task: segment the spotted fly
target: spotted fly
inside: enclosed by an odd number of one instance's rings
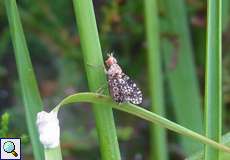
[[[108,59],[105,61],[107,68],[106,72],[107,74],[108,81],[110,94],[115,101],[119,103],[128,102],[130,102],[134,104],[138,104],[142,103],[142,93],[135,83],[125,74],[122,71],[121,67],[117,64],[117,60],[113,57],[113,54],[109,54],[111,55],[108,55]]]

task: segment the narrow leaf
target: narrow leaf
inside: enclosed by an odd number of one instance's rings
[[[159,34],[158,25],[159,23],[158,18],[157,1],[155,0],[145,0],[145,4],[146,32],[147,40],[148,58],[149,80],[150,91],[152,104],[152,111],[162,116],[166,115],[165,114],[164,104],[163,81],[161,68],[162,66],[161,60],[162,62],[161,56],[159,50]],[[166,133],[164,129],[158,126],[152,125],[151,126],[151,159],[164,160],[168,159],[167,146],[166,137]]]
[[[61,149],[59,145],[58,147],[51,149],[46,149],[44,150],[45,154],[45,160],[62,160]]]
[[[214,148],[230,153],[230,148],[214,141],[203,136],[195,132],[169,120],[158,115],[143,108],[130,103],[126,103],[118,104],[114,102],[111,98],[107,96],[94,93],[86,92],[82,93],[79,93],[71,95],[62,100],[52,111],[54,112],[58,112],[61,107],[63,107],[68,104],[79,102],[88,102],[98,104],[102,109],[111,107],[118,110],[123,111],[148,121],[156,124],[160,126],[168,129],[175,132],[193,139],[198,141],[198,142],[206,144],[211,146]]]
[[[30,138],[32,143],[34,156],[36,160],[40,160],[44,159],[42,148],[42,147],[39,141],[39,138],[36,125],[36,113],[42,110],[42,104],[37,85],[33,69],[29,55],[29,53],[24,35],[22,25],[19,17],[18,8],[17,10],[16,0],[5,0],[5,4],[8,18],[9,22],[9,25],[14,48],[15,56],[17,64],[17,69],[19,74],[20,84],[22,92],[23,100],[25,108],[26,119],[27,121]]]
[[[173,111],[175,114],[175,118],[178,123],[184,126],[194,130],[200,133],[203,133],[203,122],[201,106],[201,100],[199,90],[198,81],[196,76],[195,67],[193,56],[193,51],[191,44],[191,40],[187,18],[186,9],[186,5],[184,0],[163,0],[159,1],[162,5],[162,16],[161,20],[162,24],[161,26],[162,30],[162,43],[161,43],[163,47],[165,67],[167,76],[167,80],[172,99]],[[182,139],[182,147],[187,154],[195,153],[195,152],[200,150],[202,146],[196,142],[183,138]]]
[[[221,11],[222,4],[222,0],[208,0],[208,11],[207,34],[207,46],[206,61],[206,74],[205,97],[205,132],[206,136],[218,142],[220,142],[222,134],[222,129],[221,125],[222,119],[222,86],[222,82],[221,64],[222,66],[221,47],[222,41],[221,37],[222,29],[221,23],[222,9]],[[219,157],[219,151],[214,149],[207,145],[206,144],[205,151],[205,160],[217,160]]]
[[[94,12],[92,0],[73,0],[73,1],[78,29],[80,36],[80,40],[82,48],[88,83],[90,91],[94,92],[103,86],[107,83],[105,74],[101,48],[100,44]],[[103,160],[117,160],[121,159],[120,156],[119,148],[116,133],[112,110],[110,107],[100,107],[100,105],[95,105],[93,107],[96,123],[97,131],[99,138],[101,154]],[[105,91],[108,95],[108,90],[106,87]]]
[[[185,159],[188,160],[204,160],[204,150],[201,151]],[[230,133],[228,133],[223,136],[222,137],[222,144],[227,145],[225,146],[230,146]],[[220,152],[220,160],[229,160],[230,158],[230,154],[225,152]]]

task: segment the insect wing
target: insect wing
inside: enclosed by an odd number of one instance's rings
[[[123,93],[122,89],[123,85],[120,82],[119,78],[115,77],[111,77],[113,78],[109,78],[109,88],[110,94],[115,101],[119,103],[125,102],[125,95]]]
[[[123,74],[122,76],[122,80],[126,83],[124,83],[125,85],[121,88],[121,92],[125,94],[124,95],[125,100],[130,102],[134,104],[138,104],[142,103],[142,93],[135,83],[134,82],[134,81],[130,79],[127,75]]]

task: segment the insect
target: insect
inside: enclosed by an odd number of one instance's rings
[[[134,104],[138,104],[142,103],[142,93],[135,83],[125,74],[123,72],[121,68],[117,63],[117,61],[113,56],[113,54],[109,54],[108,57],[109,58],[105,61],[107,68],[107,72],[106,70],[108,81],[110,94],[115,101],[119,103],[128,102],[130,102]]]

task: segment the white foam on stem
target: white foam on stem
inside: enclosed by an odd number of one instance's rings
[[[59,121],[57,117],[57,112],[51,112],[49,113],[44,111],[40,111],[42,112],[37,113],[37,119],[36,123],[38,128],[39,134],[39,138],[44,147],[45,148],[49,149],[50,148],[54,148],[59,146],[60,142],[60,130]]]

